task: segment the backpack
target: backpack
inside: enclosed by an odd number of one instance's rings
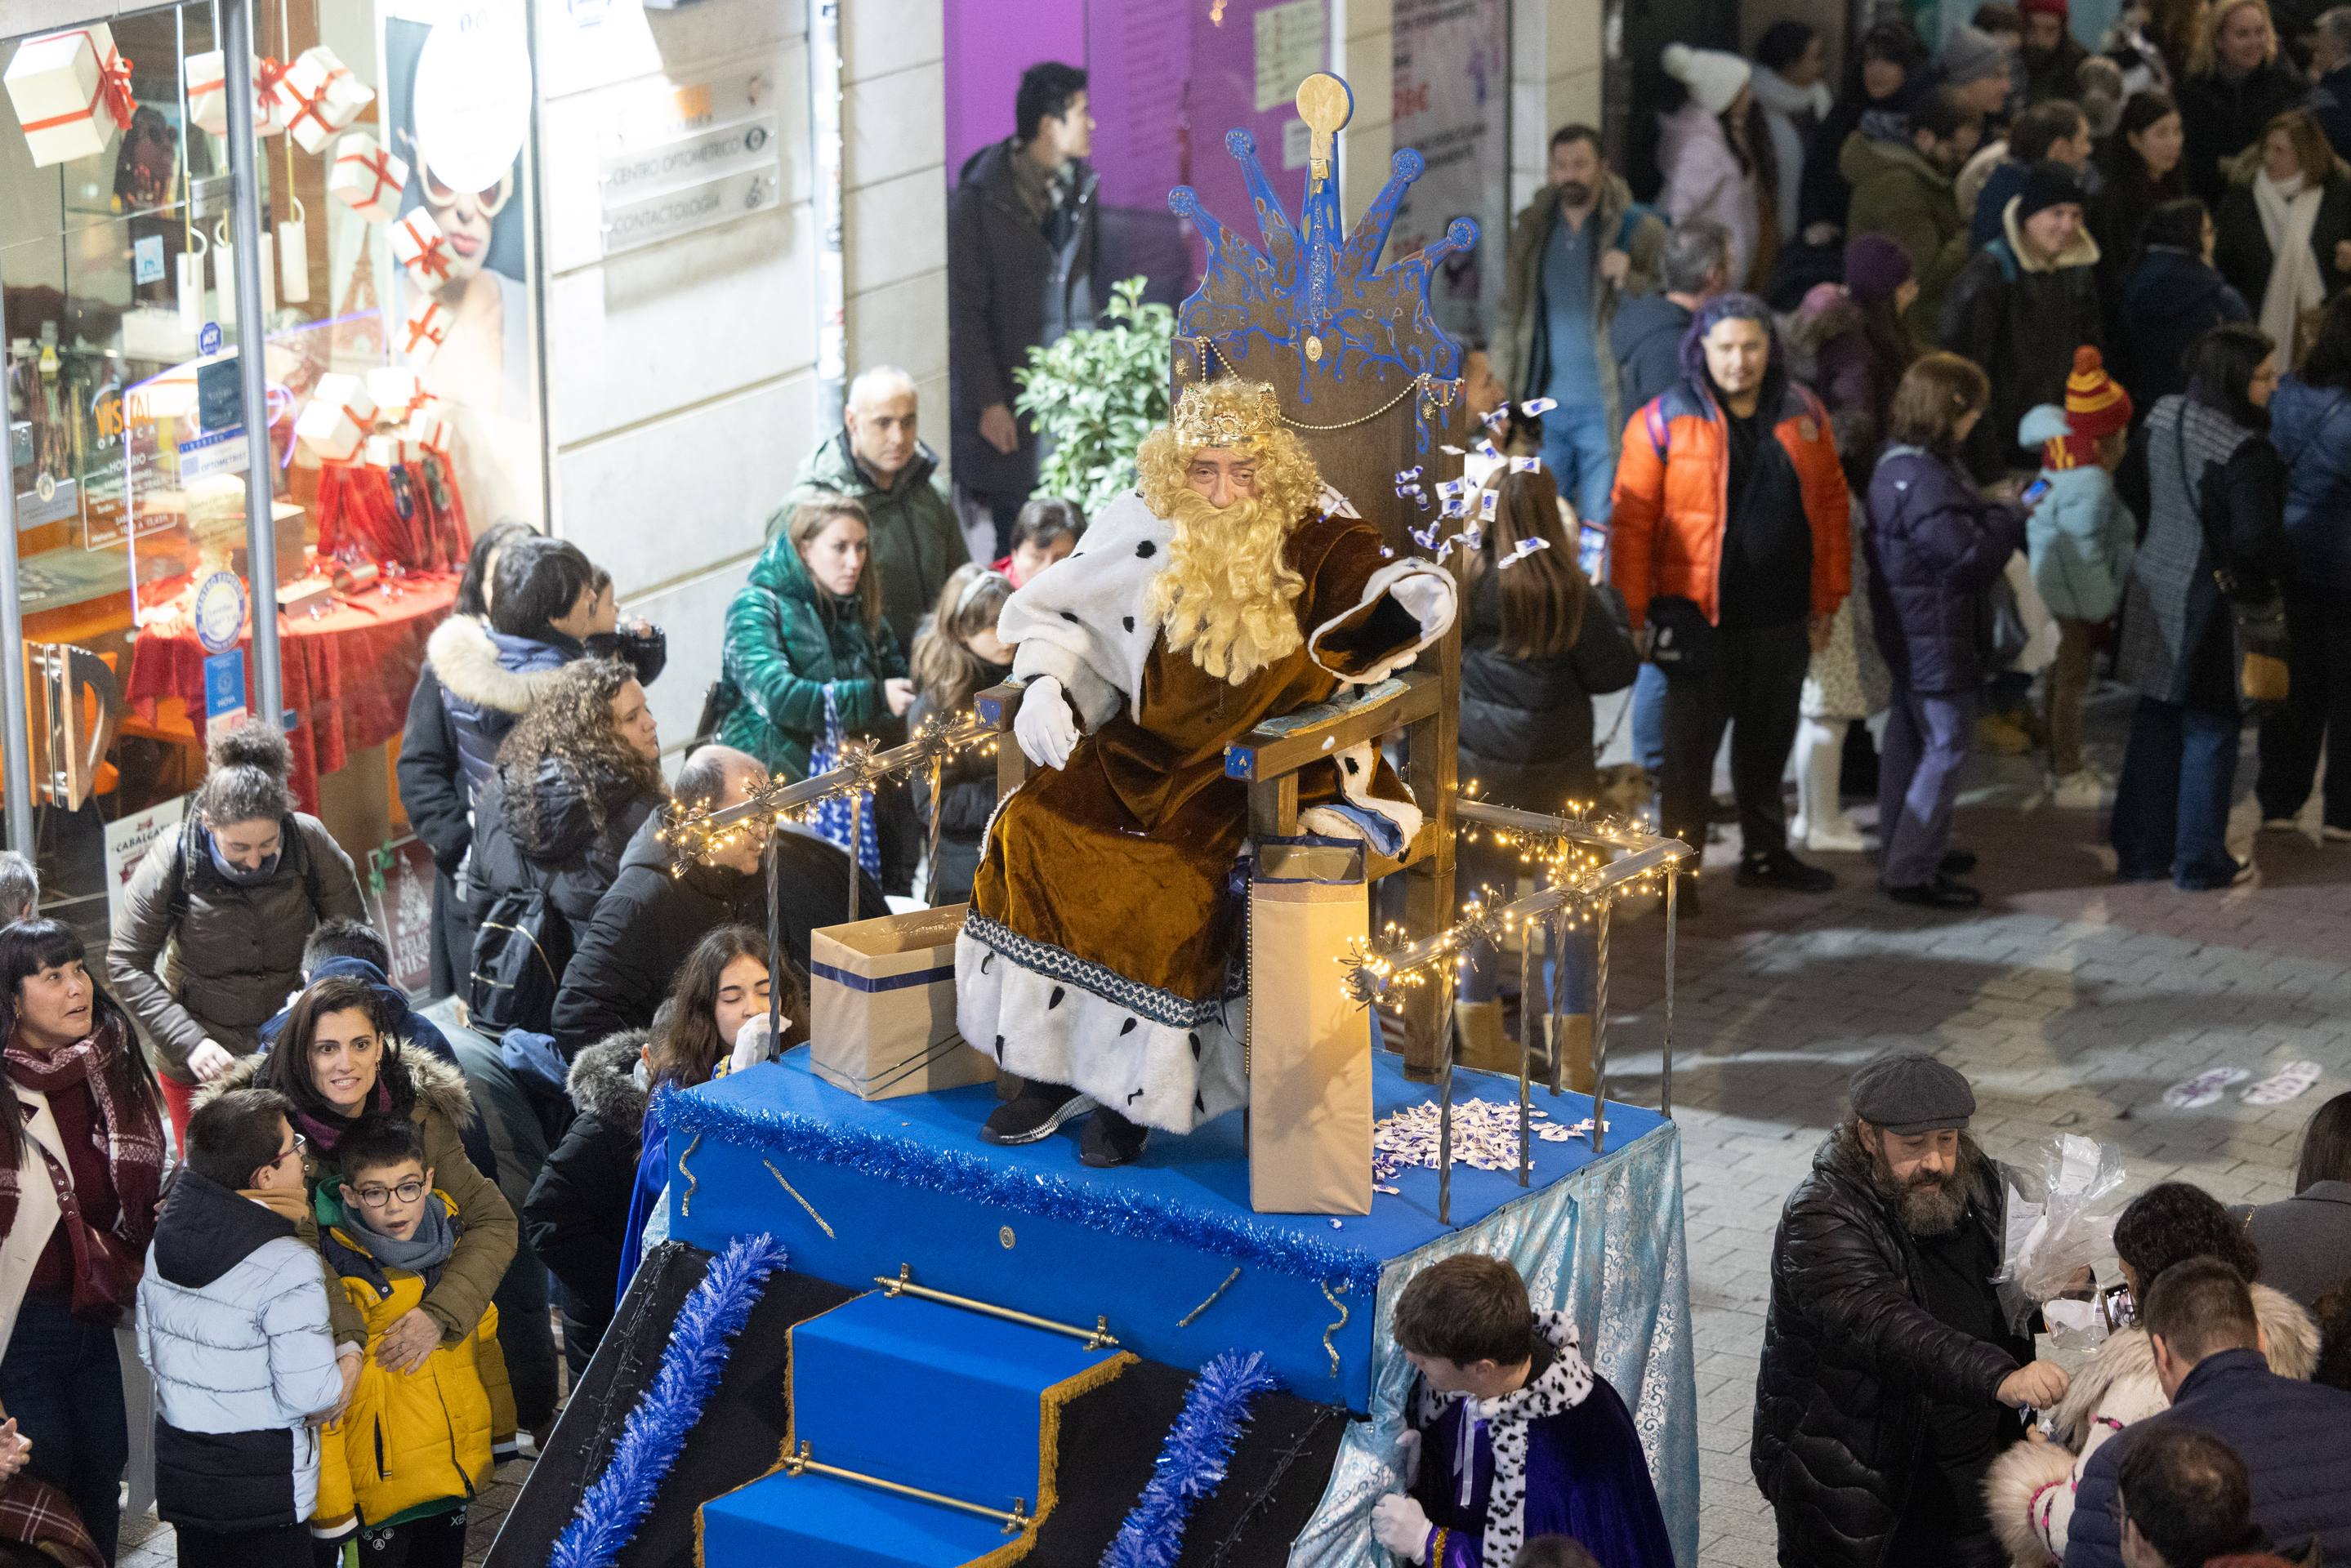
[[[170,931],[177,932],[190,909],[187,870],[191,855],[196,851],[196,835],[204,830],[197,815],[187,818],[181,830],[178,849],[172,862],[167,901]],[[281,818],[281,845],[293,846],[299,857],[298,869],[315,920],[325,918],[315,857],[293,815]]]
[[[472,951],[466,1000],[471,1025],[494,1036],[511,1029],[548,1033],[561,979],[573,953],[574,938],[569,920],[545,888],[528,887],[502,893],[492,904],[476,932]]]

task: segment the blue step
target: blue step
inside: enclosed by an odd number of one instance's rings
[[[855,1483],[807,1473],[797,1478],[778,1472],[703,1505],[700,1563],[706,1568],[954,1568],[997,1551],[1014,1539],[994,1521]]]
[[[1018,1497],[1036,1506],[1040,1480],[1040,1435],[1046,1393],[1116,1356],[1116,1350],[1089,1350],[1081,1339],[910,1296],[891,1298],[876,1291],[794,1326],[791,1346],[793,1433],[822,1462],[1003,1510]]]

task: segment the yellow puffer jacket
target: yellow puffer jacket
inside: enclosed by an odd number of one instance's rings
[[[437,1346],[421,1370],[397,1374],[379,1366],[374,1355],[388,1327],[421,1303],[432,1282],[429,1276],[384,1266],[373,1259],[364,1230],[332,1210],[330,1189],[322,1189],[320,1247],[367,1325],[367,1354],[351,1403],[341,1418],[324,1428],[315,1534],[333,1537],[358,1522],[373,1524],[432,1501],[472,1499],[490,1479],[494,1447],[510,1447],[517,1419],[504,1361],[497,1341],[496,1307],[486,1309],[473,1335]],[[433,1195],[457,1226],[456,1203],[437,1188]]]

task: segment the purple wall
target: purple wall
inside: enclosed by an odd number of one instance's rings
[[[1003,0],[946,0],[945,16],[946,170],[950,185],[973,152],[1012,133],[1015,94],[1021,73],[1029,66],[1050,58],[1082,65],[1086,53],[1085,0],[1019,0],[1009,8]],[[1017,10],[1017,24],[1007,13]]]

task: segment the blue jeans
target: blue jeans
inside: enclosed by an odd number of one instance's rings
[[[110,1563],[116,1555],[120,1520],[119,1489],[130,1454],[121,1370],[113,1330],[72,1317],[62,1295],[26,1295],[0,1364],[0,1403],[34,1446],[25,1472],[57,1487],[71,1501],[102,1556]]]
[[[2239,867],[2224,842],[2237,766],[2241,720],[2236,712],[2220,713],[2143,697],[2136,711],[2116,791],[2110,831],[2121,879],[2151,880],[2169,875],[2182,891],[2208,890],[2230,886]]]
[[[1666,752],[1665,718],[1667,680],[1663,669],[1645,660],[1638,668],[1631,699],[1632,742],[1635,759],[1653,779],[1662,772]]]
[[[1934,882],[1947,848],[1960,771],[1971,743],[1980,701],[1977,692],[1918,693],[1896,682],[1890,706],[1881,760],[1879,806],[1883,846],[1881,881],[1888,888],[1928,886]]]
[[[1604,409],[1598,404],[1564,402],[1541,415],[1543,430],[1541,459],[1554,479],[1560,495],[1573,504],[1580,521],[1602,525],[1607,520],[1621,430],[1610,431]]]

